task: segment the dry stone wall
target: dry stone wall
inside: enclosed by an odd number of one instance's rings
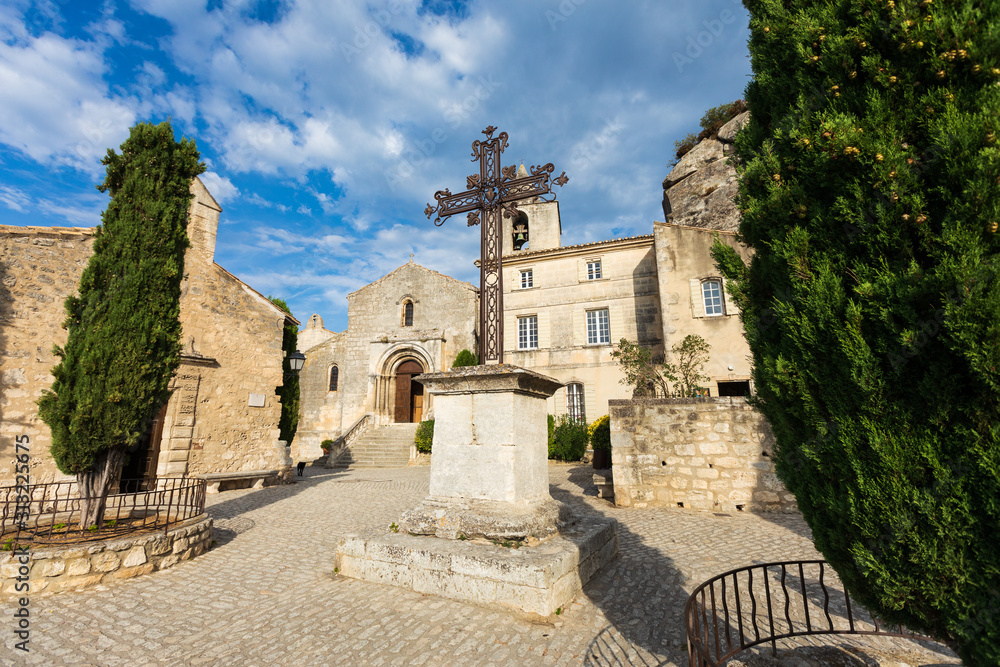
[[[795,500],[776,476],[772,459],[774,437],[768,422],[741,397],[727,398],[614,400],[609,403],[615,505],[641,507],[675,507],[722,511],[790,511],[795,509]]]
[[[19,597],[16,589],[18,577],[28,576],[31,596],[44,595],[109,583],[164,569],[199,555],[210,548],[212,520],[207,514],[202,514],[166,532],[162,531],[116,540],[40,549],[31,552],[25,564],[19,558],[8,554],[0,556],[0,602]]]

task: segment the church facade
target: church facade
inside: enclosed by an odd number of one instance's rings
[[[419,422],[432,413],[433,406],[414,377],[422,373],[448,370],[461,349],[475,350],[478,291],[474,286],[420,266],[412,261],[348,296],[348,329],[340,333],[325,330],[321,316],[312,315],[298,337],[298,348],[306,354],[306,362],[300,374],[300,420],[290,453],[297,461],[320,457],[322,440],[336,438],[367,416],[369,426]]]

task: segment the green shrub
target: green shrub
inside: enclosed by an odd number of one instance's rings
[[[588,428],[588,432],[591,448],[595,451],[611,451],[610,424],[610,420],[607,414],[594,421]]]
[[[415,438],[416,447],[419,452],[426,453],[431,453],[432,447],[435,420],[425,420],[420,423],[416,431]]]
[[[584,422],[571,419],[564,414],[556,424],[549,442],[549,458],[566,461],[579,461],[586,452],[588,440],[587,427]]]
[[[478,357],[467,349],[463,349],[458,354],[452,366],[454,368],[473,366],[478,365]]]

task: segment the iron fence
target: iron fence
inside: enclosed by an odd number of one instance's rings
[[[98,526],[80,526],[82,501],[76,481],[0,487],[0,549],[8,550],[17,544],[41,545],[72,544],[101,540],[139,531],[168,531],[170,527],[204,513],[206,480],[184,477],[166,477],[151,483],[140,480],[123,480],[118,488],[135,489],[131,492],[108,495],[103,521]]]
[[[689,597],[685,610],[685,623],[690,667],[719,667],[739,652],[770,641],[772,652],[776,654],[776,640],[805,635],[874,635],[926,640],[931,638],[910,633],[900,627],[894,631],[882,628],[877,620],[861,607],[854,608],[846,590],[831,589],[826,580],[829,572],[832,578],[837,576],[824,560],[810,560],[767,563],[731,570],[702,583]]]

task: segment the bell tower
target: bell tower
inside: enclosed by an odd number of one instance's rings
[[[561,247],[561,225],[558,201],[547,202],[534,198],[518,203],[518,214],[512,218],[503,218],[503,245],[502,254],[507,255],[519,251],[547,250]],[[518,168],[517,177],[525,177],[529,175],[523,164]]]

